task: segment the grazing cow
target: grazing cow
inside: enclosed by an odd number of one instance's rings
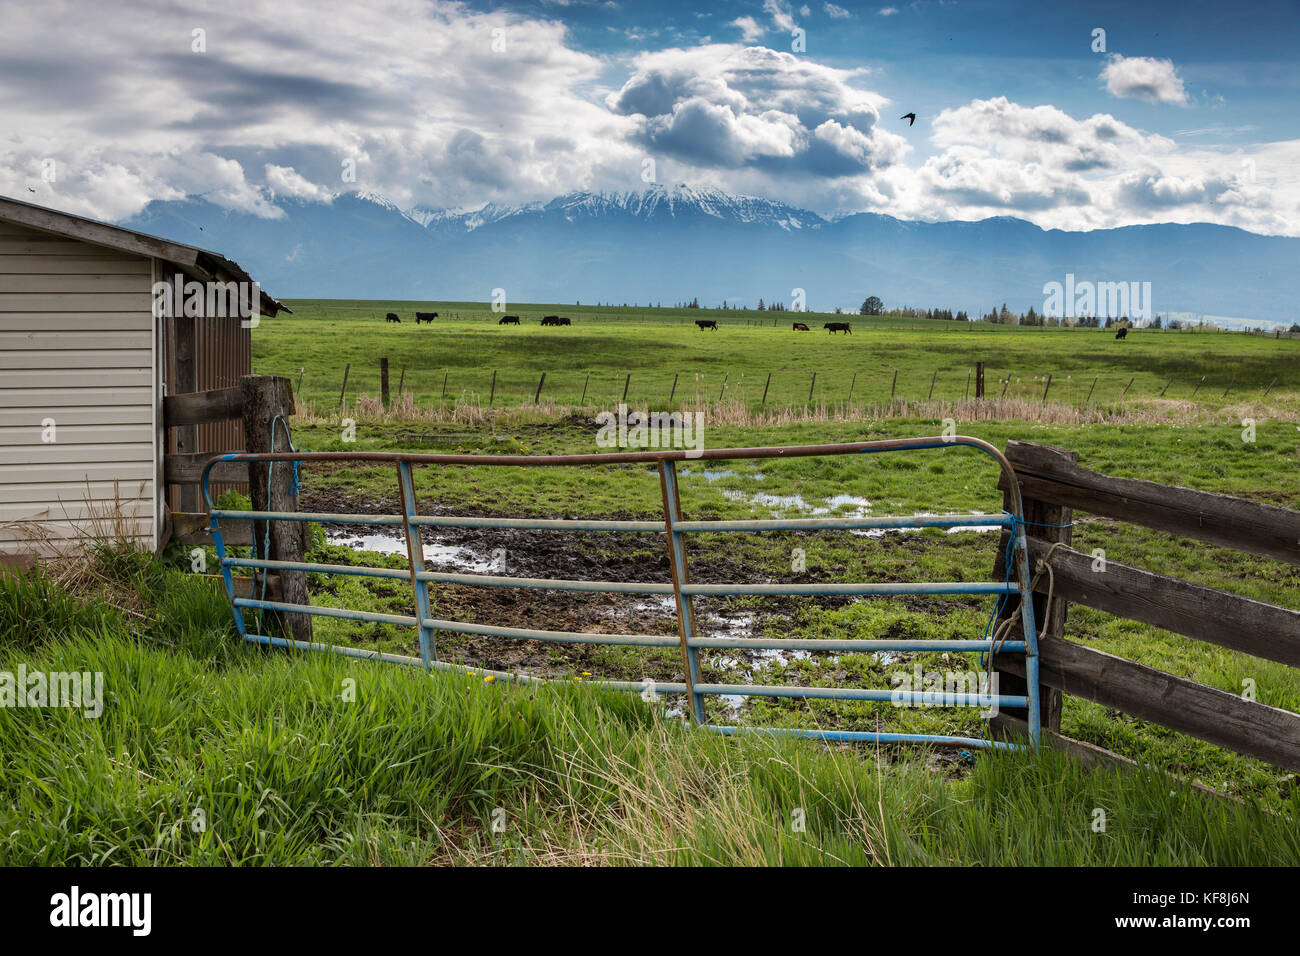
[[[716,320],[695,320],[695,324],[700,330],[711,329],[716,331],[718,327]]]
[[[809,331],[809,327],[803,323],[795,322],[792,326],[792,330],[797,331]]]
[[[560,324],[559,320],[559,316],[555,315],[543,316],[540,324],[543,326],[556,326]]]
[[[415,316],[417,324],[424,322],[430,323],[439,316],[439,312],[416,312]]]
[[[559,317],[558,324],[562,326],[569,326],[572,324],[569,317]]]
[[[400,323],[401,321],[398,315],[390,312],[386,314],[385,321],[393,323]]]
[[[499,325],[506,325],[510,324],[515,325],[520,325],[520,320],[518,316],[506,315],[499,320]]]
[[[841,331],[851,335],[851,327],[850,323],[844,322],[832,322],[824,324],[824,328],[828,330],[831,334]]]
[[[1116,332],[1115,337],[1117,339],[1127,339],[1128,327],[1122,327]]]

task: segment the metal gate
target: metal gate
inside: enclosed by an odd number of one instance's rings
[[[934,706],[1026,708],[1031,747],[1040,745],[1037,642],[1020,490],[1013,468],[999,450],[980,439],[956,436],[832,444],[687,451],[682,449],[551,456],[444,455],[358,452],[227,454],[207,463],[202,484],[212,533],[238,632],[246,643],[315,650],[444,670],[469,670],[437,659],[436,634],[441,631],[554,642],[681,649],[684,682],[652,684],[656,693],[685,695],[696,724],[718,732],[762,731],[846,742],[906,742],[993,748],[1012,748],[1005,742],[958,736],[714,725],[705,721],[705,695],[757,696],[893,702]],[[681,514],[676,462],[852,455],[910,450],[949,449],[971,447],[991,456],[1005,476],[1010,508],[999,513],[934,516],[824,517],[690,521]],[[959,526],[1001,527],[1009,530],[1007,577],[1005,581],[868,583],[692,584],[684,544],[686,535],[708,532],[886,529]],[[893,596],[906,595],[990,595],[1019,597],[1023,640],[997,640],[987,630],[983,640],[928,640],[774,639],[700,635],[693,610],[693,597],[823,595]],[[460,465],[502,467],[602,466],[629,463],[656,465],[661,487],[663,521],[432,516],[418,514],[412,475],[415,466]],[[859,652],[900,651],[1024,654],[1027,689],[1026,695],[963,694],[859,688],[707,683],[700,678],[699,652],[715,648]],[[668,548],[671,582],[627,582],[525,578],[487,574],[432,571],[425,569],[419,529],[426,527],[664,533]],[[679,634],[662,636],[553,631],[444,620],[433,616],[430,585],[447,584],[673,596]],[[322,460],[393,464],[403,513],[384,515],[222,510],[214,507],[209,488],[209,471],[221,461],[311,464]],[[229,556],[222,537],[222,521],[287,521],[402,528],[409,561],[407,570],[282,561]],[[237,597],[233,568],[251,568],[254,574],[286,570],[408,580],[412,586],[417,617]],[[291,612],[408,626],[419,630],[419,658],[349,647],[306,642],[249,632],[245,610]],[[650,686],[646,681],[597,681],[601,686],[638,692]],[[540,677],[472,668],[477,673],[519,682],[540,681]]]

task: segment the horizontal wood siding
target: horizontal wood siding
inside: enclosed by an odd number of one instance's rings
[[[127,519],[118,526],[148,545],[155,534],[154,408],[150,260],[43,233],[11,222],[0,222],[0,552],[48,552],[73,549],[92,534],[109,530],[113,513]],[[44,419],[55,421],[55,442],[42,441]]]

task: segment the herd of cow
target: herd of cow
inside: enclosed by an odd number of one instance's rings
[[[540,323],[543,326],[571,326],[571,318],[554,315],[543,317]],[[417,324],[426,322],[431,323],[439,316],[439,312],[415,312],[415,320]],[[520,325],[520,317],[511,315],[506,315],[499,320],[498,325]],[[402,323],[400,318],[396,313],[388,312],[385,317],[385,321],[389,323]]]
[[[828,322],[822,326],[832,334],[842,331],[849,335],[852,331],[851,324],[846,322]],[[694,320],[697,327],[702,330],[706,329],[717,330],[718,325],[716,320]],[[809,325],[799,322],[793,322],[792,331],[809,331]]]
[[[571,318],[556,315],[542,317],[540,324],[544,326],[571,326]],[[839,332],[852,333],[851,324],[847,322],[828,322],[822,327],[832,334]],[[439,312],[415,312],[415,320],[417,324],[431,322],[438,317]],[[696,326],[701,330],[718,330],[717,320],[695,320]],[[499,320],[498,325],[520,325],[520,316],[506,315]],[[809,325],[801,322],[793,322],[792,331],[810,331]],[[384,321],[400,324],[401,320],[397,313],[388,312]],[[1121,327],[1114,336],[1118,339],[1126,339],[1128,327]]]

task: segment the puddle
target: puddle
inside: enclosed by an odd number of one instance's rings
[[[795,511],[814,516],[829,515],[848,517],[868,517],[871,513],[871,502],[863,497],[846,494],[842,494],[829,498],[825,506],[814,506],[809,504],[802,495],[780,495],[758,492],[752,493],[728,489],[724,489],[722,494],[729,499],[765,508],[777,513]]]
[[[703,469],[681,470],[681,476],[701,476],[710,481],[715,481],[723,478],[738,477],[760,481],[765,479],[765,474],[760,472],[747,472],[743,473],[730,469]]]
[[[483,555],[468,548],[434,542],[425,542],[422,548],[425,563],[458,571],[484,573],[494,570],[494,560],[489,556]],[[382,533],[357,534],[345,531],[327,531],[326,538],[329,543],[344,545],[356,550],[388,555],[393,554],[405,556],[407,552],[405,536],[401,534]]]

